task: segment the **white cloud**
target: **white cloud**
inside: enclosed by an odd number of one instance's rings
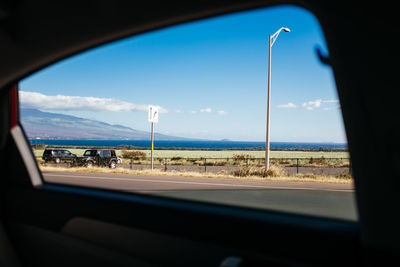
[[[212,109],[210,108],[206,108],[204,109],[200,109],[200,112],[203,113],[211,113],[212,111]]]
[[[331,100],[323,100],[324,103],[339,103],[339,100],[333,99]]]
[[[290,102],[286,104],[281,104],[276,107],[280,108],[296,108],[297,106],[291,102]]]
[[[223,110],[219,110],[216,112],[220,115],[226,115],[227,113],[227,112]]]
[[[320,107],[323,101],[324,100],[318,99],[317,100],[311,101],[306,102],[302,104],[302,107],[308,110],[313,110]]]
[[[328,100],[316,99],[318,100],[310,101],[306,102],[302,104],[302,107],[308,110],[313,110],[322,107],[322,105],[324,105],[323,110],[329,110],[341,108],[339,102],[339,100],[333,99]],[[334,106],[329,106],[329,104],[335,104],[339,104]],[[326,103],[327,105],[328,103],[328,107],[325,106]]]
[[[140,105],[116,99],[110,98],[88,97],[58,95],[52,96],[46,95],[36,92],[19,91],[19,97],[22,108],[32,108],[44,110],[68,110],[91,111],[109,111],[113,112],[132,111],[137,111],[148,112],[148,105]],[[159,106],[160,113],[166,113],[169,111]]]

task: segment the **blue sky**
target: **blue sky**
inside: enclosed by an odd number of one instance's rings
[[[118,41],[89,51],[62,61],[24,79],[20,84],[21,106],[37,108],[44,111],[62,113],[124,125],[140,130],[150,130],[146,109],[149,104],[161,106],[162,110],[159,121],[155,128],[157,132],[172,135],[215,140],[227,138],[233,140],[260,141],[265,140],[268,36],[283,26],[291,28],[290,34],[282,31],[272,49],[271,141],[298,142],[346,142],[333,74],[330,68],[321,64],[317,59],[314,49],[318,46],[327,51],[322,31],[315,17],[303,9],[291,6],[285,6],[242,12],[175,26]]]

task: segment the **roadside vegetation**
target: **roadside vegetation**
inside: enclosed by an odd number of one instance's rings
[[[217,173],[178,171],[165,171],[162,169],[156,169],[152,171],[149,169],[139,170],[135,170],[120,168],[113,169],[96,167],[91,168],[77,167],[72,168],[40,165],[40,169],[45,172],[53,172],[55,171],[60,172],[107,173],[135,175],[162,176],[194,177],[211,178],[219,178],[259,180],[266,181],[277,181],[300,182],[312,182],[327,183],[348,184],[352,184],[354,179],[349,175],[341,175],[335,176],[308,174],[301,174],[290,176],[285,175],[283,172],[275,167],[271,167],[272,171],[258,170],[254,169],[250,170],[244,169],[238,172],[229,173],[225,171],[221,171]]]

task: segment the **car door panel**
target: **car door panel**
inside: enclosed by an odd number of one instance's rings
[[[102,246],[107,245],[110,249],[129,254],[137,252],[142,255],[146,254],[136,250],[132,242],[140,242],[135,246],[141,246],[142,242],[146,243],[149,251],[163,254],[159,250],[162,244],[167,244],[166,248],[176,261],[182,261],[180,266],[186,266],[185,257],[179,257],[179,248],[184,243],[203,243],[203,250],[222,251],[213,256],[208,252],[200,255],[199,263],[218,258],[222,261],[224,256],[237,255],[249,261],[259,260],[279,263],[290,262],[337,264],[343,261],[355,262],[357,257],[353,253],[358,245],[358,231],[355,223],[332,220],[323,220],[311,217],[292,215],[281,213],[242,209],[232,207],[166,199],[136,194],[127,194],[94,189],[53,185],[45,185],[43,189],[18,189],[8,192],[9,217],[14,221],[50,231]],[[187,255],[195,255],[199,248],[191,245],[183,246],[193,253]],[[343,251],[339,257],[332,254],[339,245]],[[174,236],[163,242],[153,236]],[[292,258],[286,257],[289,250]],[[216,245],[221,248],[214,249]]]

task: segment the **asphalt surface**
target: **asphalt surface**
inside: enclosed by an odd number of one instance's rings
[[[356,221],[357,217],[353,186],[348,184],[311,183],[295,182],[269,181],[250,180],[227,178],[205,178],[173,176],[153,176],[118,174],[92,173],[57,172],[43,172],[44,179],[48,182],[67,184],[149,194],[167,197],[207,202],[211,202],[238,206],[281,211]]]

